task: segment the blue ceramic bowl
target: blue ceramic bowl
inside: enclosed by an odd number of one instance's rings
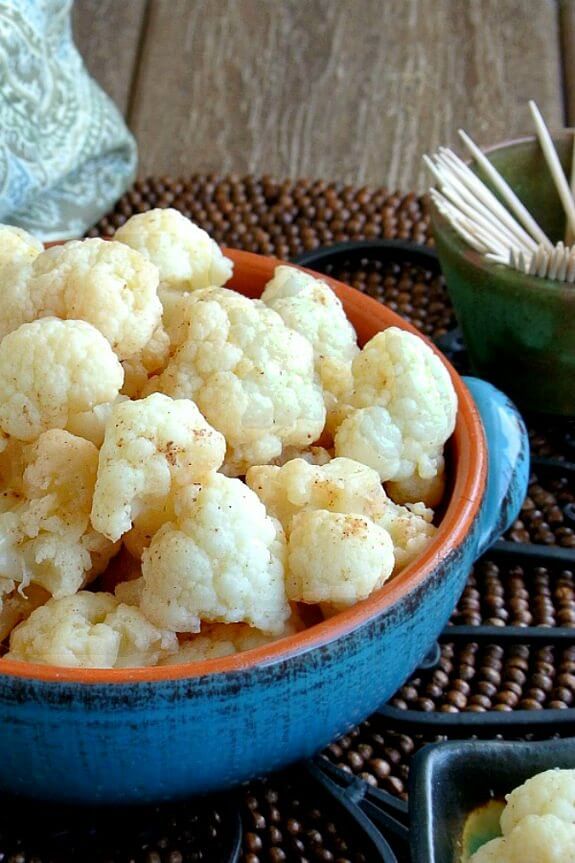
[[[511,403],[491,385],[471,378],[464,383],[447,363],[459,400],[457,425],[448,451],[450,483],[447,505],[436,538],[422,556],[366,601],[317,626],[268,646],[234,656],[187,666],[128,670],[90,670],[58,668],[0,660],[0,791],[54,800],[87,803],[144,803],[222,789],[311,755],[371,713],[399,687],[420,662],[447,621],[464,586],[471,564],[515,518],[524,497],[528,478],[528,445],[524,425]],[[362,343],[390,324],[417,332],[386,307],[348,287],[328,279],[340,297]],[[236,266],[231,286],[250,296],[259,296],[279,261],[246,253],[228,251]]]

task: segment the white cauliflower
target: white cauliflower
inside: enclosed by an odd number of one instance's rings
[[[125,375],[122,393],[127,396],[134,399],[139,398],[144,387],[152,375],[161,373],[166,366],[170,355],[170,337],[161,324],[155,331],[150,340],[139,353],[122,361]]]
[[[311,446],[306,448],[290,447],[286,447],[280,456],[270,462],[270,464],[280,467],[296,458],[302,459],[312,465],[323,465],[327,464],[332,460],[332,456],[328,450],[320,446]]]
[[[157,293],[159,281],[158,270],[150,261],[124,244],[94,238],[81,241],[74,241],[48,249],[35,260],[28,288],[35,318],[48,316],[85,321],[97,328],[106,338],[120,360],[140,352],[150,340],[160,321],[162,309]]]
[[[188,399],[174,400],[160,393],[156,393],[137,402],[125,401],[115,405],[107,425],[104,441],[100,452],[98,472],[92,507],[92,525],[100,532],[114,541],[130,530],[134,517],[148,506],[156,509],[163,504],[173,487],[186,486],[199,480],[206,474],[220,466],[225,454],[225,439],[208,424],[194,403]]]
[[[139,569],[140,575],[134,578],[130,578],[117,584],[114,591],[116,598],[122,603],[139,607],[142,600],[144,585],[144,580],[141,574],[141,563]]]
[[[470,859],[470,863],[575,863],[575,825],[564,821],[552,814],[545,815],[528,815],[521,820],[507,836],[492,840],[480,848]]]
[[[339,426],[334,437],[334,447],[336,455],[355,460],[368,466],[377,472],[380,478],[395,476],[400,469],[403,450],[403,438],[401,430],[395,423],[388,410],[378,405],[352,410]]]
[[[0,224],[0,339],[23,323],[33,318],[33,310],[29,299],[28,284],[34,259],[44,250],[42,244],[32,236],[19,228]]]
[[[172,352],[185,341],[190,320],[193,315],[195,304],[193,298],[194,292],[178,290],[160,284],[159,295],[162,305],[162,323],[168,335]]]
[[[280,467],[269,465],[254,466],[246,473],[246,482],[258,495],[266,507],[268,513],[280,521],[289,536],[291,529],[291,521],[296,514],[305,509],[324,509],[331,512],[350,513],[371,517],[379,515],[381,506],[387,499],[377,474],[366,466],[350,459],[339,458],[322,465],[312,464],[298,457]]]
[[[0,343],[0,427],[5,434],[24,441],[34,441],[42,432],[55,428],[65,428],[78,415],[92,410],[99,405],[114,401],[122,385],[124,371],[109,345],[99,331],[84,321],[61,320],[54,318],[45,318],[24,324],[4,337]]]
[[[321,388],[314,375],[312,346],[304,337],[286,327],[280,317],[266,306],[226,289],[219,288],[193,293],[194,312],[190,319],[186,338],[171,359],[165,371],[157,378],[153,378],[145,392],[158,390],[174,397],[193,399],[211,424],[225,435],[228,446],[226,469],[229,474],[241,475],[250,465],[265,463],[279,456],[285,446],[305,447],[313,443],[321,433],[325,420],[325,410]]]
[[[233,624],[208,624],[203,626],[200,633],[182,640],[179,647],[178,653],[162,661],[160,665],[177,665],[219,658],[254,649],[296,633],[303,628],[300,620],[292,616],[285,625],[281,633],[274,635],[267,634],[246,624],[241,623]]]
[[[37,442],[25,449],[23,477],[16,492],[14,505],[0,514],[0,576],[25,587],[31,582],[58,597],[72,594],[105,568],[117,548],[91,527],[89,518],[98,462],[98,451],[94,445],[63,430],[52,430],[41,435]]]
[[[294,516],[288,542],[288,568],[286,580],[287,595],[290,600],[308,603],[342,603],[352,605],[368,596],[388,579],[394,568],[393,544],[388,532],[368,518],[356,515],[339,513],[320,509],[301,512]]]
[[[403,506],[396,504],[388,498],[378,515],[374,516],[376,523],[388,531],[393,543],[395,559],[395,573],[399,572],[414,560],[418,558],[436,535],[437,529],[433,523],[433,511],[422,503],[410,504]]]
[[[407,504],[418,500],[434,510],[443,499],[446,484],[445,469],[445,458],[441,455],[438,459],[437,475],[424,479],[417,473],[406,479],[386,482],[385,487],[390,497],[398,504]]]
[[[137,608],[119,603],[111,594],[82,591],[73,596],[50,600],[31,614],[29,618],[11,633],[9,659],[71,667],[94,668],[120,668],[155,665],[161,659],[177,650],[177,640],[173,633],[161,630],[152,625]]]
[[[500,821],[503,834],[507,835],[523,819],[529,815],[553,815],[570,824],[575,824],[575,769],[551,769],[533,776],[506,796],[506,807],[502,813]]]
[[[92,443],[98,448],[102,445],[104,438],[106,426],[112,414],[113,405],[124,398],[120,394],[114,402],[108,402],[99,404],[90,410],[75,414],[69,417],[66,428],[73,435],[84,438]]]
[[[377,469],[382,480],[405,480],[415,475],[429,480],[440,472],[443,445],[454,430],[457,406],[456,395],[447,370],[440,360],[421,338],[395,327],[391,327],[372,338],[353,361],[352,368],[354,387],[349,399],[352,410],[339,427],[335,436],[335,455],[352,457]]]
[[[216,242],[204,231],[175,209],[154,209],[134,216],[115,232],[115,240],[128,245],[153,262],[158,268],[163,286],[180,291],[190,291],[201,288],[222,286],[231,276],[233,271],[233,262],[224,256]]]
[[[25,590],[19,590],[14,580],[0,578],[0,644],[7,638],[16,625],[27,618],[38,607],[48,601],[50,594],[42,588],[36,585],[29,585]]]
[[[351,366],[352,361],[359,351],[355,330],[347,318],[341,302],[333,290],[324,282],[296,268],[288,266],[280,266],[275,269],[273,278],[267,285],[260,299],[280,315],[288,327],[295,330],[308,339],[314,349],[315,363],[326,397],[326,406],[329,410],[348,393],[352,385]]]
[[[393,540],[396,573],[422,553],[437,531],[432,522],[433,512],[420,504],[404,507],[396,504],[388,498],[375,471],[361,463],[345,458],[337,458],[326,464],[314,465],[297,458],[281,467],[266,465],[252,467],[247,473],[246,482],[258,495],[271,515],[279,519],[289,538],[292,528],[292,521],[299,512],[311,510],[326,510],[330,512],[365,516],[388,532]]]
[[[141,605],[143,611],[156,625],[179,632],[198,632],[202,621],[233,623],[244,622],[267,633],[276,634],[281,632],[290,613],[284,586],[285,538],[280,525],[268,516],[259,498],[239,480],[214,473],[206,478],[196,499],[175,522],[164,525],[154,537],[142,560],[144,584]]]
[[[21,228],[4,224],[0,224],[0,269],[6,264],[14,262],[25,262],[32,263],[44,249],[42,242]]]

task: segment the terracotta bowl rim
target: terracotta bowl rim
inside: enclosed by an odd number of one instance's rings
[[[439,229],[451,246],[455,247],[468,263],[483,272],[502,281],[512,283],[520,279],[522,289],[540,294],[543,290],[546,295],[551,293],[562,299],[570,288],[564,284],[555,280],[537,277],[520,273],[503,265],[485,259],[483,255],[464,241],[451,226],[446,218],[439,210],[434,201],[430,199],[430,205],[434,232]],[[519,145],[528,144],[537,144],[538,138],[534,135],[509,138],[481,149],[484,154],[490,154],[505,150],[511,150]],[[572,138],[575,128],[566,127],[556,132],[551,132],[551,136],[554,141],[559,139]],[[468,165],[473,164],[473,159],[469,158],[465,160]]]
[[[198,679],[207,675],[247,671],[284,661],[328,644],[373,620],[423,583],[441,564],[444,559],[464,543],[477,517],[485,489],[487,466],[486,442],[480,417],[472,397],[461,378],[446,359],[424,335],[383,304],[336,280],[314,273],[332,286],[353,318],[362,315],[365,321],[373,320],[379,330],[391,326],[398,326],[423,338],[440,358],[449,371],[458,396],[459,406],[453,442],[458,462],[450,500],[435,538],[422,555],[378,591],[359,604],[303,631],[259,648],[225,657],[180,665],[129,669],[93,669],[60,667],[1,659],[0,664],[0,679],[24,680],[49,683],[110,684],[118,685]],[[269,280],[275,267],[289,262],[238,250],[223,249],[234,262],[235,273],[229,284],[249,293],[251,280]],[[260,295],[257,289],[251,292],[253,296]]]

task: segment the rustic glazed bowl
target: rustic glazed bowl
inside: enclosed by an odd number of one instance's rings
[[[432,225],[438,253],[449,291],[475,372],[498,385],[523,408],[538,412],[560,415],[575,415],[575,286],[521,274],[507,267],[487,261],[481,254],[467,246],[432,203]],[[508,182],[553,242],[564,239],[565,225],[564,213],[540,147],[533,137],[494,146],[485,151],[489,159]],[[566,132],[553,139],[563,166],[570,173],[574,133]]]
[[[464,383],[446,361],[459,401],[457,425],[449,447],[450,483],[447,505],[436,537],[421,557],[364,602],[308,630],[256,650],[186,666],[121,670],[68,669],[0,660],[0,791],[56,800],[87,803],[146,802],[221,789],[308,756],[363,719],[393,694],[420,662],[444,626],[464,586],[471,564],[515,518],[527,489],[528,449],[525,427],[512,404],[489,384],[471,378]],[[362,343],[390,324],[418,332],[387,308],[352,289],[327,278],[341,299]],[[243,252],[226,251],[236,264],[231,286],[250,297],[258,297],[280,261]]]

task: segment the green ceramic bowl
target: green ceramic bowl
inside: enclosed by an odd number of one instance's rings
[[[544,279],[523,275],[507,267],[489,262],[464,242],[432,203],[432,225],[439,257],[456,314],[460,324],[474,369],[480,375],[495,383],[524,409],[558,415],[575,415],[575,287]],[[486,151],[486,155],[511,186],[553,242],[564,238],[565,217],[539,145],[534,137],[496,145]],[[567,131],[553,138],[563,167],[570,172],[573,132]]]

